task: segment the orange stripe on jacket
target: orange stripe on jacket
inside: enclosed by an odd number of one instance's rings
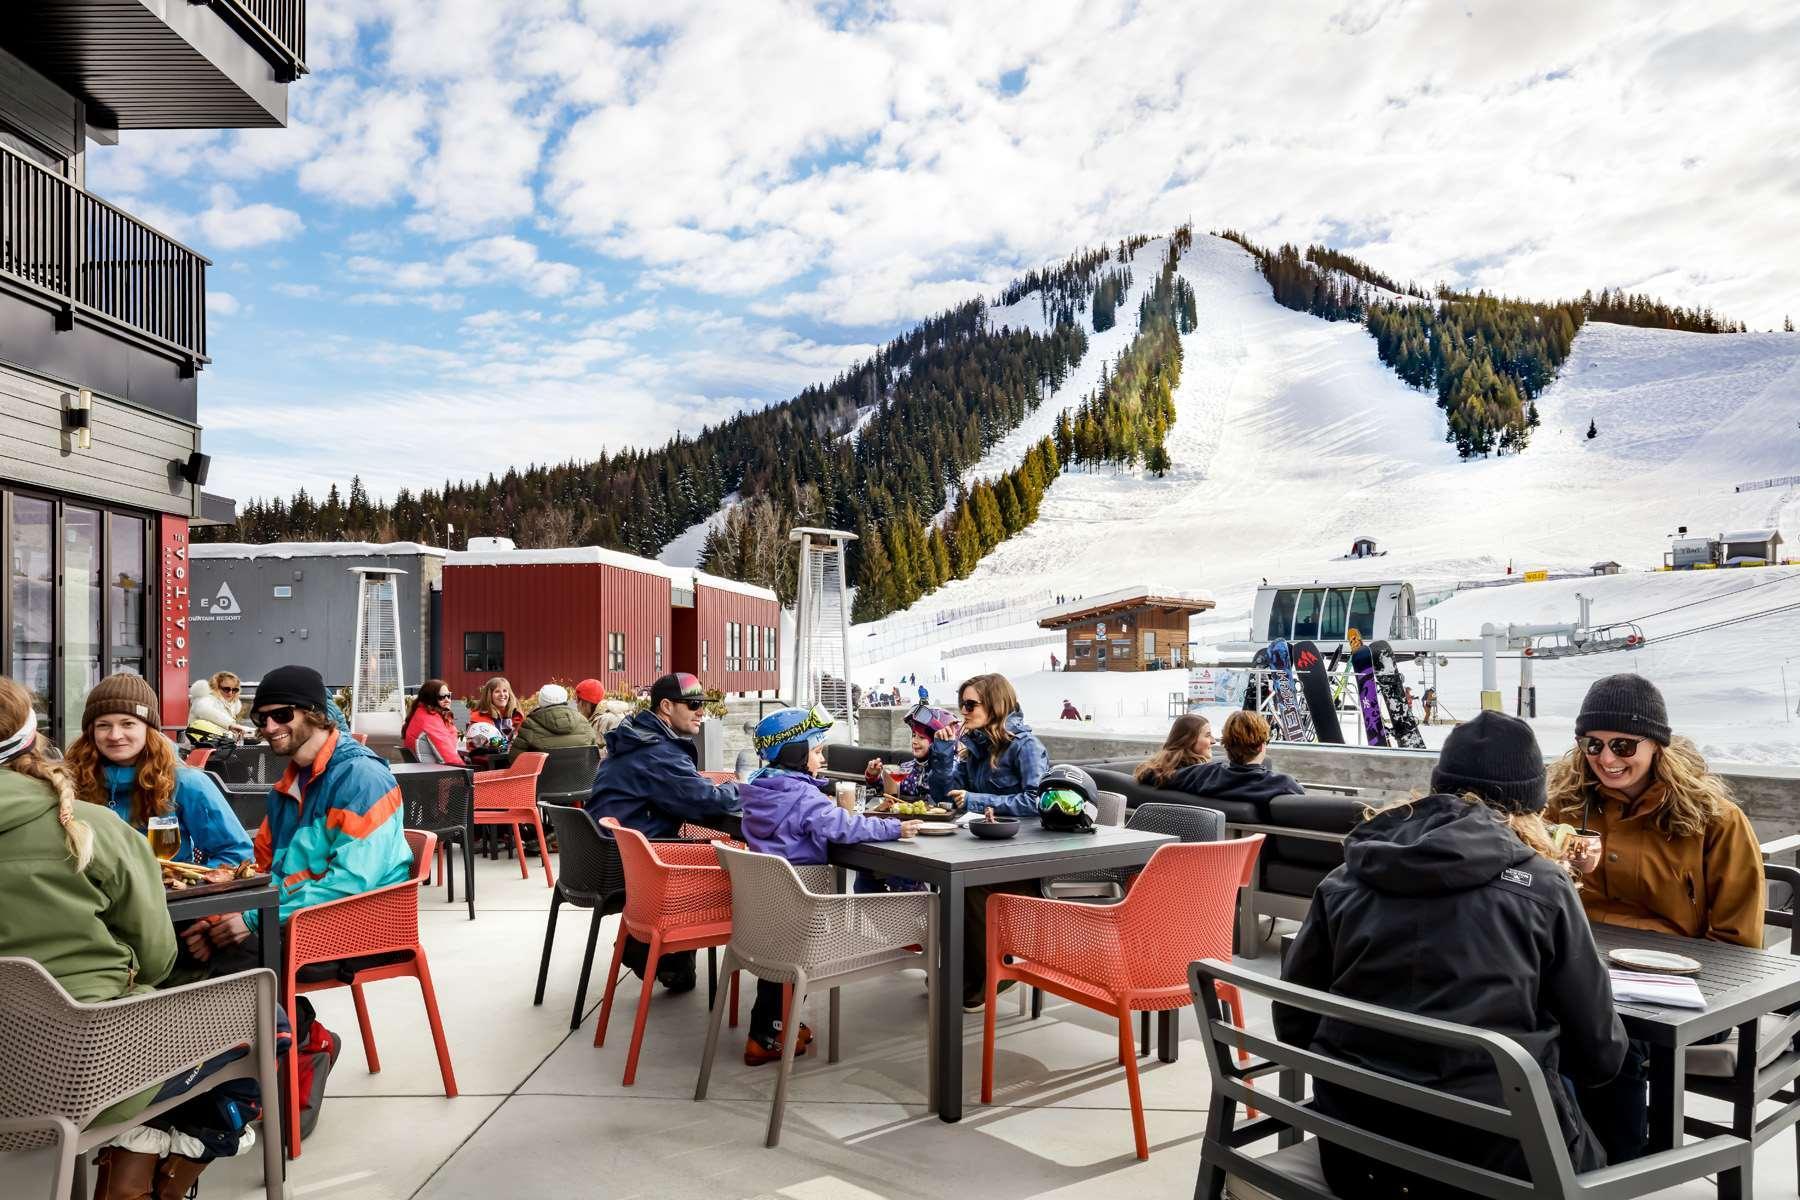
[[[265,872],[271,869],[273,862],[273,853],[272,836],[266,816],[254,836],[253,849],[253,856],[258,869]]]
[[[282,882],[283,889],[291,888],[298,883],[308,882],[324,878],[327,873],[322,871],[304,870],[285,877]]]
[[[353,838],[362,839],[373,833],[401,807],[401,795],[397,786],[384,795],[365,813],[356,813],[346,809],[331,809],[325,821],[328,827],[341,830]]]

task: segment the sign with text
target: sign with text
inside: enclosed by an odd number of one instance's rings
[[[159,698],[164,724],[172,726],[186,724],[188,703],[190,630],[189,625],[189,528],[186,518],[166,516],[159,517],[159,601],[158,622],[160,649]]]

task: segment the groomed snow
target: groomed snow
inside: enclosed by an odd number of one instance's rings
[[[1677,526],[1710,536],[1727,529],[1781,527],[1791,553],[1800,532],[1800,486],[1734,493],[1736,483],[1800,470],[1800,337],[1785,334],[1699,335],[1590,323],[1580,334],[1557,382],[1537,401],[1542,421],[1526,454],[1461,463],[1446,442],[1433,394],[1408,388],[1378,361],[1374,342],[1360,325],[1323,321],[1276,305],[1249,255],[1231,242],[1197,236],[1180,269],[1196,292],[1200,327],[1184,339],[1184,371],[1168,446],[1175,467],[1160,481],[1138,472],[1066,472],[1046,493],[1037,523],[995,550],[972,575],[921,600],[914,615],[1033,590],[1098,594],[1133,579],[1164,589],[1211,591],[1219,607],[1192,623],[1197,642],[1242,640],[1259,581],[1411,579],[1423,594],[1533,568],[1584,571],[1597,560],[1618,560],[1627,575],[1466,591],[1430,610],[1445,637],[1484,622],[1573,621],[1576,591],[1590,590],[1596,621],[1624,620],[1692,597],[1703,603],[1645,624],[1651,638],[1761,608],[1760,595],[1800,594],[1800,582],[1729,598],[1718,591],[1796,573],[1779,568],[1651,575]],[[1565,742],[1586,681],[1613,670],[1638,669],[1665,687],[1677,725],[1721,761],[1800,762],[1800,718],[1783,715],[1781,665],[1790,673],[1787,715],[1800,700],[1800,620],[1788,613],[1626,653],[1539,664],[1539,728],[1546,744]],[[994,669],[1012,676],[1035,724],[1051,727],[1065,697],[1105,727],[1149,733],[1166,730],[1168,694],[1184,689],[1184,673],[1097,676],[1048,673],[1048,646],[941,660],[942,642],[858,665],[854,676],[865,685],[911,673],[940,682]],[[1478,707],[1479,665],[1454,660],[1439,676],[1447,711],[1466,718]],[[1070,380],[1085,389],[1108,350],[1100,334]],[[1355,536],[1373,536],[1388,554],[1372,560],[1343,560]],[[981,633],[981,642],[1028,637],[1038,630],[1031,619]],[[1162,251],[1151,242],[1133,269],[1141,288]],[[1505,662],[1500,682],[1510,701],[1518,664]],[[1035,295],[1011,308],[1037,313]]]
[[[739,493],[733,492],[725,496],[718,510],[674,538],[658,552],[657,561],[667,566],[682,568],[697,568],[709,533],[724,523],[730,511],[741,499]]]

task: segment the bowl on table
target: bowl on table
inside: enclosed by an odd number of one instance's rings
[[[1017,818],[1005,817],[998,817],[991,820],[979,819],[969,822],[967,827],[976,837],[989,840],[1001,840],[1013,837],[1018,833],[1021,823]]]

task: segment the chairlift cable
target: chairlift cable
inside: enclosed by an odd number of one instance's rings
[[[1800,575],[1790,575],[1782,578],[1754,583],[1711,596],[1704,597],[1620,622],[1610,622],[1614,624],[1627,624],[1640,622],[1651,618],[1694,606],[1708,603],[1755,589],[1778,585],[1800,579]]]

